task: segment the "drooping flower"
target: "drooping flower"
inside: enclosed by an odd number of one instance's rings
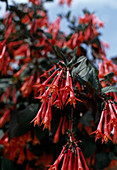
[[[103,142],[107,143],[109,138],[111,141],[112,139],[110,136],[110,135],[112,132],[112,130],[114,130],[113,137],[113,143],[116,143],[117,141],[117,130],[116,132],[117,128],[117,110],[115,104],[111,101],[113,100],[109,100],[107,103],[106,101],[105,108],[102,112],[100,120],[96,131],[92,132],[91,134],[95,133],[96,134],[95,139],[96,140],[102,138],[102,144]]]
[[[35,84],[34,87],[36,87],[38,90],[39,96],[35,97],[36,99],[40,99],[42,103],[42,104],[36,116],[31,122],[35,121],[34,122],[34,125],[41,125],[41,123],[44,124],[44,128],[49,128],[50,131],[51,127],[51,118],[52,120],[51,108],[53,105],[60,109],[64,107],[63,106],[68,104],[70,101],[70,105],[73,105],[75,108],[76,101],[82,102],[81,100],[76,98],[75,95],[75,93],[73,89],[72,78],[70,73],[69,68],[61,68],[60,64],[59,66],[58,64],[59,68],[52,73],[43,83],[40,83],[41,81],[40,82]],[[56,68],[54,65],[49,71],[47,71],[48,73]],[[67,102],[67,100],[68,96],[69,98]],[[42,75],[45,76],[45,74]],[[64,128],[63,128],[64,130],[66,129]],[[40,77],[42,77],[41,75]],[[65,127],[64,125],[63,127]]]
[[[94,134],[95,132],[96,135],[95,140],[96,142],[98,138],[99,140],[102,136],[102,126],[105,112],[105,110],[103,110],[101,114],[101,117],[96,131],[95,131],[90,134]]]
[[[73,142],[72,144],[70,143],[69,145],[69,143],[64,146],[59,156],[52,166],[48,169],[51,170],[58,170],[58,166],[62,160],[63,159],[61,170],[73,170],[71,169],[76,170],[89,170],[88,166],[87,165],[84,157],[82,152],[79,147],[78,147],[76,143]]]

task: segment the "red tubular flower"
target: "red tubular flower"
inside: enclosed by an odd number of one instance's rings
[[[65,166],[67,158],[67,153],[65,153],[64,156],[63,162],[61,170],[65,170],[65,167],[66,165]]]
[[[51,105],[50,100],[49,100],[46,112],[44,117],[42,121],[42,122],[44,125],[44,129],[46,128],[50,128],[48,129],[51,130],[51,124],[50,124],[52,117],[51,109]]]
[[[113,136],[113,143],[116,144],[117,144],[117,124],[115,125],[114,126],[113,131],[114,129]]]
[[[96,133],[95,141],[97,141],[98,138],[99,140],[102,136],[102,125],[105,112],[103,109],[101,116],[97,129],[97,130],[91,133],[92,134]]]
[[[35,5],[39,5],[40,3],[40,1],[38,0],[29,0],[29,2],[31,2]]]
[[[2,60],[5,54],[6,48],[5,43],[7,42],[5,41],[1,42],[0,43],[0,60]]]
[[[6,122],[8,122],[10,118],[10,110],[8,108],[0,119],[0,128],[2,128]]]
[[[65,134],[66,124],[66,117],[64,116],[63,120],[62,131],[63,136]]]
[[[49,74],[49,72],[54,70],[56,67],[56,65],[55,65],[47,71],[44,72],[40,77],[46,76],[45,77],[47,78]]]
[[[40,92],[43,93],[45,89],[45,88],[50,80],[51,78],[55,76],[56,73],[57,75],[58,70],[56,70],[48,79],[41,84],[39,83],[40,84],[35,84],[34,87],[38,87]]]
[[[54,92],[58,93],[58,86],[59,80],[63,72],[63,70],[61,70],[59,74],[53,84],[47,86],[51,87],[49,89],[50,94],[52,92]]]
[[[77,164],[77,159],[76,152],[74,158],[73,170],[77,170],[78,169]]]
[[[28,64],[24,64],[22,68],[16,73],[15,72],[14,77],[18,78],[22,72],[26,69],[27,65]]]
[[[70,85],[70,73],[68,69],[67,71],[66,78],[65,87],[60,90],[64,90],[68,93],[67,94],[71,93],[69,92],[72,91]]]
[[[2,95],[1,98],[1,103],[5,98],[5,101],[6,103],[10,95],[11,86],[10,88],[10,85]]]
[[[23,149],[20,149],[20,152],[19,157],[17,161],[18,164],[23,164],[23,163],[25,159],[25,157]]]
[[[68,95],[66,91],[67,90],[63,90],[62,101],[63,105],[64,105],[67,99]]]
[[[78,163],[77,161],[78,165],[78,170],[83,170],[83,168],[80,157],[80,153],[78,152],[80,152],[78,146],[76,149],[78,157],[78,161],[77,159]]]
[[[83,155],[82,151],[81,150],[80,154],[85,168],[85,170],[89,170],[88,165],[87,167],[86,161]]]
[[[59,0],[59,4],[62,5],[66,2],[63,0]]]
[[[63,108],[62,102],[61,101],[61,97],[59,93],[57,100],[56,98],[56,101],[52,104],[57,106],[56,107],[60,109],[60,111],[62,107]],[[55,95],[57,96],[56,92]]]
[[[26,78],[25,82],[20,89],[22,93],[23,97],[26,97],[31,93],[33,84],[34,82],[34,74],[30,75],[32,76]]]
[[[113,111],[114,108],[116,108],[114,107],[114,104],[112,105],[112,102],[110,101],[108,105],[109,106],[109,110],[110,110],[110,122],[109,123],[111,123],[113,126],[116,125],[117,122],[117,117],[116,116],[117,111],[116,110]],[[113,107],[114,107],[114,108]],[[114,111],[115,111],[115,112]]]
[[[108,139],[112,140],[110,136],[108,130],[108,129],[107,125],[108,127],[107,122],[107,110],[105,110],[105,115],[104,128],[104,134],[102,136],[102,144],[103,142],[107,143],[108,141]]]
[[[72,152],[70,152],[70,157],[68,165],[68,170],[72,170]]]
[[[69,80],[70,80],[70,85],[71,91],[70,92],[70,96],[66,104],[67,105],[70,101],[70,105],[72,105],[72,103],[75,109],[76,100],[81,101],[79,102],[83,102],[81,100],[76,98],[75,95],[74,90],[73,92],[72,79],[71,76]]]
[[[49,169],[50,170],[54,169],[57,170],[58,170],[58,165],[62,159],[63,157],[63,161],[62,165],[61,170],[73,170],[71,169],[76,170],[89,170],[89,168],[88,168],[82,152],[80,151],[80,147],[79,149],[76,143],[72,144],[74,143],[70,144],[66,144],[68,145],[64,146],[64,151],[62,151],[58,158],[55,162]]]
[[[37,124],[39,127],[41,118],[42,110],[44,108],[44,104],[46,107],[46,103],[42,103],[42,104],[36,116],[31,122],[31,124],[34,120],[34,126]]]
[[[72,0],[67,0],[68,7],[69,5],[70,7]]]
[[[57,143],[59,139],[59,135],[61,126],[63,119],[62,117],[61,117],[58,128],[54,137],[54,138],[53,142],[56,143]]]
[[[52,166],[48,169],[50,170],[54,170],[53,169],[57,170],[58,168],[58,166],[64,155],[64,152],[66,148],[64,147],[66,146],[64,146],[59,156]]]
[[[36,158],[36,156],[32,154],[28,148],[26,146],[26,159],[30,161],[31,161]]]

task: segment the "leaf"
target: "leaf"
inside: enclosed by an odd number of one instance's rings
[[[117,156],[112,152],[109,153],[109,158],[112,159],[113,159],[117,160]]]
[[[93,141],[82,140],[82,143],[83,153],[86,158],[92,155],[96,150],[96,143],[92,142]]]
[[[48,33],[49,32],[44,32],[45,36],[46,34],[47,39],[52,39],[52,34]]]
[[[96,154],[96,158],[95,165],[96,169],[102,169],[106,167],[110,164],[111,159],[109,157],[109,153],[101,152]]]
[[[12,162],[4,157],[2,157],[1,170],[17,170],[14,166]]]
[[[77,59],[77,63],[81,62],[86,59],[87,59],[86,56],[82,56]]]
[[[40,140],[38,141],[42,141],[47,135],[48,134],[48,130],[47,129],[43,130],[43,126],[37,127],[36,125],[35,129],[36,137]]]
[[[73,68],[72,72],[72,76],[75,76],[79,74],[79,72],[83,70],[86,66],[86,61],[87,61],[86,57],[82,60],[81,61],[81,62],[78,66]],[[80,62],[80,61],[79,60],[79,62]]]
[[[68,67],[72,66],[75,62],[76,58],[76,54],[75,54],[77,50],[77,48],[75,48],[74,52],[74,56],[73,57],[67,65]]]
[[[37,46],[33,46],[31,47],[35,50],[43,50],[45,47],[45,45],[41,46],[39,46],[35,47]]]
[[[117,57],[113,57],[115,58],[111,58],[113,62],[113,63],[117,65]]]
[[[67,15],[66,13],[66,18],[69,20],[71,13],[71,11],[68,11]]]
[[[89,80],[91,84],[96,90],[98,93],[99,89],[99,80],[96,73],[96,70],[92,67],[89,72]]]
[[[91,120],[93,120],[93,118],[90,112],[86,112],[88,113],[84,114],[84,116],[80,118],[80,122],[84,125],[89,126],[91,126],[91,122],[90,124]]]
[[[81,57],[83,58],[78,58],[80,59],[76,61],[81,63],[77,66],[77,67],[72,70],[72,76],[80,76],[83,80],[88,81],[89,77],[89,67],[87,63],[87,58],[83,56]]]
[[[101,89],[102,93],[117,92],[117,87],[113,86],[108,86],[106,87],[105,87]]]
[[[17,112],[15,112],[11,113],[11,116],[9,126],[8,133],[10,138],[17,137],[22,135],[28,132],[30,128],[33,125],[29,123],[32,121],[30,120],[34,120],[33,119],[36,115],[38,111],[38,104],[29,104],[31,105],[27,106],[27,108],[21,111]]]
[[[89,75],[89,67],[83,67],[85,68],[81,71],[80,71],[79,75],[83,80],[88,81]]]
[[[54,49],[57,55],[64,61],[66,65],[68,64],[67,57],[68,56],[65,56],[60,48],[56,45],[55,47],[54,45]]]
[[[111,71],[110,73],[104,76],[104,78],[108,79],[106,80],[111,80],[111,79],[114,75],[113,71],[112,73]]]

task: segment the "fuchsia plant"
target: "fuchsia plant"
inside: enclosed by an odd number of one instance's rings
[[[52,23],[48,19],[47,11],[44,7],[45,0],[29,0],[29,4],[22,4],[9,6],[4,19],[0,21],[0,79],[0,125],[2,136],[0,140],[2,169],[6,169],[8,163],[10,169],[21,169],[32,170],[36,169],[63,170],[75,170],[102,169],[109,166],[117,165],[116,159],[117,129],[117,89],[116,85],[117,81],[117,67],[116,59],[106,59],[106,49],[109,45],[101,40],[99,29],[105,25],[94,13],[84,10],[84,16],[78,18],[78,22],[74,20],[69,12],[60,16]],[[60,25],[63,18],[67,19],[71,33],[66,34],[60,30]],[[70,6],[72,0],[64,1],[60,0],[58,4],[62,5],[66,3]],[[91,56],[88,55],[87,48],[90,48]]]

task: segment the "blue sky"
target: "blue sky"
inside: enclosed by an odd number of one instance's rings
[[[64,13],[68,13],[66,12],[70,10],[72,11],[72,15],[74,15],[77,17],[81,16],[82,14],[82,9],[87,8],[89,11],[94,12],[95,10],[96,15],[105,23],[104,28],[100,30],[102,34],[101,38],[103,41],[107,41],[109,43],[110,47],[107,51],[107,57],[113,57],[117,55],[117,16],[117,0],[71,0],[73,1],[71,6],[70,8],[66,5],[60,7],[58,4],[59,0],[54,0],[54,4],[53,2],[47,2],[45,6],[47,10],[48,8],[49,16],[50,20],[53,21],[56,19],[57,15],[57,14]],[[0,4],[2,13],[1,11],[0,13],[0,17],[4,14],[5,8],[5,7],[1,1]],[[66,31],[67,25],[65,21],[63,21],[61,26],[61,30]],[[14,0],[17,2],[26,2],[29,0]],[[9,4],[11,4],[11,0],[7,0],[9,1]],[[68,29],[67,30],[68,32]]]

